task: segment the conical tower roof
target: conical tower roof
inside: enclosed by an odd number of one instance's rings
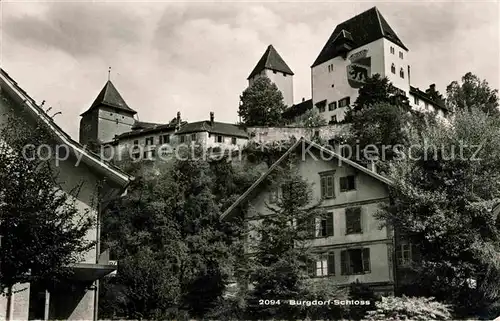
[[[261,58],[247,79],[249,79],[260,73],[263,69],[268,69],[285,73],[285,74],[294,75],[292,71],[275,49],[272,45],[269,45]]]
[[[97,107],[102,105],[115,108],[128,113],[133,114],[131,115],[138,113],[129,107],[110,80],[108,80],[103,88],[88,110],[82,114],[82,116]]]

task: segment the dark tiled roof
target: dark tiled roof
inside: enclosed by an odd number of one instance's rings
[[[313,67],[318,65],[339,55],[339,42],[344,41],[351,41],[353,44],[351,50],[367,44],[381,38],[385,38],[393,42],[406,50],[408,50],[375,6],[370,9],[336,26],[336,27],[315,61],[312,66]]]
[[[293,119],[293,118],[303,114],[308,110],[313,108],[312,99],[310,99],[294,105],[286,109],[283,113],[283,117],[286,119]]]
[[[132,130],[143,129],[153,128],[159,126],[160,126],[165,124],[147,122],[138,121],[136,120],[132,128]]]
[[[234,124],[215,122],[211,125],[210,121],[198,121],[200,122],[187,123],[181,127],[177,134],[184,134],[198,132],[203,132],[205,131],[210,133],[247,138],[248,138],[247,132],[240,126]]]
[[[285,62],[272,45],[269,45],[265,52],[253,70],[250,74],[247,79],[249,79],[260,73],[263,69],[268,69],[285,73],[291,75],[295,75]]]
[[[416,96],[421,99],[431,104],[440,108],[446,112],[450,111],[449,110],[443,102],[439,102],[434,100],[425,92],[416,87],[410,86],[410,94]]]
[[[91,106],[87,111],[82,114],[83,115],[98,106],[103,105],[119,109],[123,111],[127,112],[131,114],[136,114],[137,112],[132,109],[128,106],[115,87],[109,79]]]
[[[134,129],[132,131],[126,132],[116,136],[114,140],[117,140],[125,138],[129,138],[137,136],[141,136],[146,134],[150,134],[160,132],[167,131],[171,131],[175,130],[176,125],[174,124],[158,124],[155,126],[150,127],[146,128]]]

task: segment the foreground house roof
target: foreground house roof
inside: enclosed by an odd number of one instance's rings
[[[393,182],[387,178],[357,163],[345,158],[340,155],[313,142],[302,137],[302,138],[298,140],[273,164],[269,168],[267,172],[265,173],[250,186],[220,217],[221,220],[227,219],[237,207],[252,196],[252,193],[266,178],[271,173],[296,149],[302,144],[306,144],[307,146],[311,146],[324,153],[333,157],[332,161],[338,160],[360,171],[365,174],[374,178],[387,185],[391,186]]]
[[[247,80],[251,78],[260,73],[263,69],[268,69],[285,73],[285,74],[294,75],[292,71],[275,49],[272,45],[269,45],[265,52],[253,70],[248,77]]]
[[[97,107],[102,105],[118,109],[125,112],[129,113],[133,115],[137,113],[137,112],[129,107],[115,87],[112,82],[108,80],[103,88],[94,101],[89,109],[85,112],[80,115],[82,116]]]
[[[80,144],[74,140],[57,125],[49,115],[39,106],[36,103],[3,69],[0,69],[0,85],[2,92],[6,94],[15,102],[20,105],[19,108],[24,108],[36,119],[41,121],[50,131],[59,142],[69,147],[73,154],[79,156],[84,164],[96,172],[108,178],[117,185],[125,189],[134,178],[124,172],[119,168],[101,159],[100,156],[86,149]]]
[[[356,16],[337,25],[330,37],[324,46],[320,53],[311,67],[314,67],[335,57],[340,55],[339,46],[343,42],[347,41],[352,44],[352,50],[382,38],[386,38],[406,50],[407,48],[392,29],[376,7],[374,7]]]

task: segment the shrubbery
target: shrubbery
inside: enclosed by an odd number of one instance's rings
[[[376,310],[367,312],[365,319],[370,320],[447,320],[451,319],[451,315],[449,306],[436,301],[432,298],[416,297],[409,297],[404,296],[400,297],[382,297],[380,302],[375,302]]]

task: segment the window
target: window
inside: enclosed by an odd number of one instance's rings
[[[338,116],[334,115],[332,116],[331,117],[330,124],[338,123],[337,122],[337,117]]]
[[[400,70],[400,77],[404,79],[404,71],[402,67]]]
[[[370,248],[364,248],[362,249],[355,249],[345,250],[341,251],[341,275],[349,275],[369,273],[371,272],[370,267]]]
[[[223,143],[224,141],[224,137],[220,135],[215,135],[214,140],[217,143]]]
[[[328,67],[328,72],[333,72],[334,68],[333,64],[329,64]]]
[[[321,197],[324,199],[329,199],[334,197],[334,172],[329,172],[331,173],[320,174],[321,186]]]
[[[349,208],[346,208],[345,211],[346,231],[346,235],[349,234],[361,233],[362,232],[361,221],[361,207],[353,207]]]
[[[160,136],[160,144],[169,144],[170,142],[170,136],[169,134],[165,134],[165,135]]]
[[[152,158],[156,157],[156,149],[155,151],[154,149],[150,151],[150,154]]]
[[[185,135],[181,135],[180,138],[180,143],[185,143]]]
[[[196,133],[192,133],[194,134],[191,134],[191,140],[192,142],[196,142],[197,138],[197,134]]]
[[[339,108],[344,107],[345,107],[349,106],[350,102],[350,97],[346,97],[344,98],[340,100],[339,99],[338,106]]]
[[[394,64],[395,63],[391,64],[391,71],[394,75],[396,70],[396,69]]]
[[[283,76],[286,77],[287,77],[287,74],[283,73]]]
[[[318,112],[323,113],[321,112],[325,112],[326,102],[326,100],[323,100],[323,101],[316,103],[316,107],[318,108]]]
[[[269,194],[269,203],[272,204],[276,204],[278,201],[281,195],[281,191],[280,187],[276,187],[272,188]]]
[[[425,105],[425,109],[429,109],[429,106],[427,102],[423,103],[425,104],[424,107]]]
[[[390,52],[391,54],[395,54],[395,50],[394,47],[391,46],[390,48]]]
[[[415,96],[414,97],[414,104],[418,106],[419,104],[419,98]]]
[[[139,140],[134,140],[133,143],[133,145],[138,145],[139,144]]]
[[[357,189],[355,187],[355,176],[353,175],[348,175],[350,176],[342,177],[340,179],[340,192],[344,192],[353,190]]]
[[[335,275],[335,255],[334,251],[329,253],[323,253],[319,254],[316,260],[310,262],[308,266],[308,272],[311,277],[319,277],[330,276]]]
[[[140,157],[140,153],[138,152],[136,152],[132,154],[132,159],[134,160],[138,160]]]
[[[148,151],[144,151],[143,153],[143,157],[144,159],[148,159]]]
[[[146,146],[151,145],[153,145],[154,139],[154,137],[149,137],[145,139],[145,144]]]
[[[236,137],[232,137],[231,140],[231,144],[236,145],[237,143],[237,138]]]
[[[320,238],[324,237],[333,236],[333,213],[329,213],[323,217],[317,217],[314,222],[315,224],[315,237]]]
[[[273,70],[273,73],[276,74],[278,72],[275,70]]]
[[[412,260],[412,245],[408,243],[404,243],[399,246],[396,251],[397,263],[400,266],[406,266],[410,264]]]
[[[328,104],[328,110],[331,111],[335,110],[337,107],[337,102],[332,102]]]
[[[403,52],[400,51],[399,54],[399,58],[402,59],[403,59]]]

